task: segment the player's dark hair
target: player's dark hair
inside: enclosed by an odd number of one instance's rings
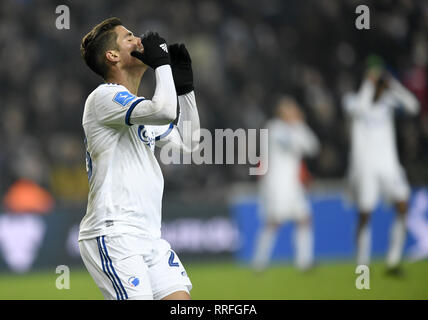
[[[102,77],[105,78],[107,71],[108,71],[106,62],[105,53],[108,50],[114,49],[118,50],[117,42],[117,33],[113,30],[117,26],[122,25],[120,18],[112,17],[103,21],[97,25],[87,34],[83,37],[80,48],[81,54],[87,65],[96,73]]]

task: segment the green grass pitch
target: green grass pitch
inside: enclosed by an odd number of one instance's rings
[[[249,267],[231,262],[201,263],[187,263],[187,271],[193,283],[192,298],[196,300],[204,300],[215,299],[222,300],[237,299],[274,300],[299,299],[428,299],[428,260],[414,263],[405,262],[403,266],[405,273],[404,278],[392,278],[385,275],[385,266],[383,261],[377,261],[370,266],[370,290],[358,290],[355,285],[358,276],[355,272],[355,264],[350,262],[322,263],[312,270],[306,273],[301,273],[290,265],[276,264],[262,273],[256,274]],[[55,285],[56,278],[60,276],[53,271],[36,272],[20,275],[6,273],[0,274],[0,299],[23,299],[57,300],[70,299],[103,299],[102,295],[85,269],[76,269],[70,268],[70,289],[58,290]]]

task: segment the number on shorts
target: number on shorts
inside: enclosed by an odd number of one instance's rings
[[[168,263],[169,263],[169,266],[174,267],[178,267],[179,265],[179,263],[178,262],[174,262],[175,255],[173,251],[171,251],[171,252]]]

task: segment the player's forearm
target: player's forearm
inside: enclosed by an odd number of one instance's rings
[[[320,142],[316,136],[312,131],[310,131],[307,137],[307,151],[306,151],[308,156],[314,156],[318,154],[320,150]]]
[[[176,110],[177,106],[176,93],[172,73],[170,65],[164,65],[159,67],[155,69],[156,81],[156,87],[154,95],[152,101],[160,111],[160,115],[164,117],[167,124],[172,121],[177,117]]]
[[[414,114],[418,113],[420,107],[419,102],[413,94],[398,81],[396,79],[392,78],[389,82],[392,94],[401,102],[403,106],[409,113]]]
[[[196,103],[194,91],[190,91],[192,92],[185,94],[178,97],[180,108],[180,112],[178,118],[177,124],[177,128],[182,138],[183,144],[183,151],[187,152],[191,152],[197,149],[199,144],[200,136],[200,121]]]
[[[342,103],[346,112],[351,116],[358,116],[363,114],[368,111],[372,102],[374,94],[374,84],[369,80],[367,79],[363,81],[359,90],[356,94],[349,93],[344,95],[342,99]]]
[[[362,84],[360,89],[358,93],[357,105],[354,107],[359,111],[364,112],[364,111],[369,109],[371,104],[372,104],[375,91],[375,87],[371,80],[366,79]]]
[[[133,124],[165,125],[175,120],[177,115],[176,112],[177,104],[176,93],[171,70],[170,65],[163,65],[155,69],[156,81],[156,88],[152,100],[144,100],[137,105],[132,112],[130,119]]]

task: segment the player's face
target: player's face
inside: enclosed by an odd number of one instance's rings
[[[124,66],[133,66],[138,65],[140,66],[145,65],[141,61],[131,56],[130,53],[133,51],[139,51],[143,52],[143,46],[141,42],[141,38],[134,36],[134,34],[123,26],[117,26],[115,30],[117,34],[117,43],[119,47],[119,52],[121,64]]]
[[[279,115],[282,120],[290,124],[295,123],[302,121],[302,114],[298,107],[294,104],[288,103],[284,103],[286,104],[282,104],[279,108]]]

